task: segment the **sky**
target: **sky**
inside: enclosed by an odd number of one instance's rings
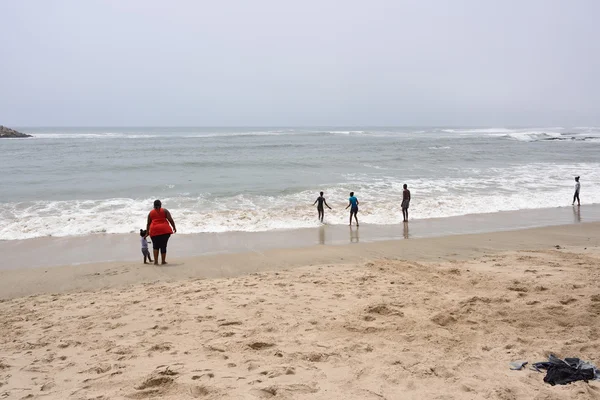
[[[162,1],[150,0],[0,0],[2,27],[0,38],[0,125],[15,126],[445,126],[600,126],[600,0],[372,0],[301,0]]]

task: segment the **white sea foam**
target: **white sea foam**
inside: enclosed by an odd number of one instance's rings
[[[589,141],[598,141],[600,138],[600,130],[593,127],[579,127],[568,130],[562,127],[544,127],[539,128],[514,129],[506,128],[484,128],[462,129],[443,129],[439,131],[465,137],[494,137],[523,142],[552,141],[568,141],[572,140]]]
[[[155,134],[133,133],[126,133],[106,132],[104,133],[33,133],[33,138],[36,139],[129,139],[152,138],[158,137],[160,136]]]
[[[390,168],[388,168],[372,164],[363,164],[364,167],[369,168],[380,170],[386,170]]]
[[[557,132],[541,131],[517,131],[515,132],[507,133],[506,136],[512,139],[519,141],[529,142],[543,140],[556,139],[560,139],[562,136],[562,134]]]
[[[204,138],[227,137],[233,137],[256,136],[283,136],[281,135],[291,134],[291,132],[277,131],[251,131],[245,132],[239,131],[241,132],[214,133],[207,133],[189,134],[184,136],[195,138]]]
[[[441,132],[452,133],[472,134],[491,133],[500,133],[504,134],[511,133],[515,130],[504,128],[473,128],[471,129],[442,129]]]
[[[447,177],[406,181],[412,192],[411,217],[421,219],[524,209],[546,208],[570,204],[573,188],[572,176],[582,175],[581,197],[585,204],[600,203],[600,163],[570,165],[536,164],[471,171],[463,177]],[[317,226],[315,211],[312,205],[317,196],[316,191],[302,191],[272,196],[240,194],[218,198],[207,195],[192,197],[186,194],[163,198],[163,203],[173,214],[180,233],[243,231],[261,231],[310,227]],[[145,226],[147,214],[154,198],[114,198],[101,200],[38,201],[4,203],[0,213],[0,240],[23,239],[44,236],[64,236],[100,233],[134,233]],[[348,215],[345,209],[349,190],[355,191],[360,201],[360,222],[375,224],[393,224],[401,220],[400,201],[404,182],[390,176],[374,176],[366,172],[346,174],[346,182],[324,187],[326,198],[333,210],[326,210],[326,221],[331,224],[346,224]]]
[[[381,138],[388,137],[402,137],[407,135],[411,135],[420,134],[428,132],[423,130],[419,131],[406,131],[402,130],[398,131],[391,130],[376,129],[372,130],[361,130],[339,131],[336,130],[320,132],[318,133],[324,133],[335,136],[365,137]]]

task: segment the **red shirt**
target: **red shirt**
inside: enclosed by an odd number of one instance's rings
[[[152,237],[167,234],[172,234],[173,232],[171,227],[166,217],[166,213],[164,209],[160,208],[161,209],[153,209],[150,213],[151,222],[149,235]]]

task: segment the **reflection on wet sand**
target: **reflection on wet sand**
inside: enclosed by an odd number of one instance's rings
[[[409,230],[408,221],[404,221],[403,234],[404,239],[408,239],[409,237]]]
[[[323,224],[321,227],[320,225],[318,232],[319,240],[319,244],[324,245],[325,243],[325,227]]]
[[[355,230],[351,226],[350,229],[350,242],[353,243],[358,243],[359,241],[359,229],[357,226]]]
[[[573,206],[574,223],[575,222],[581,222],[581,215],[580,211],[581,207],[579,206]]]

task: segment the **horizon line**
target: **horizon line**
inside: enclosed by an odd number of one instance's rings
[[[12,127],[21,128],[201,128],[205,129],[224,128],[286,128],[290,129],[303,128],[535,128],[560,129],[582,127],[600,127],[600,123],[596,124],[592,124],[570,125],[558,126],[550,124],[540,124],[514,125],[510,124],[504,125],[469,125],[471,124],[461,125],[452,124],[444,125],[372,125],[368,124],[360,125],[36,125],[21,125],[17,124],[11,125],[6,125],[0,124],[8,128]]]

